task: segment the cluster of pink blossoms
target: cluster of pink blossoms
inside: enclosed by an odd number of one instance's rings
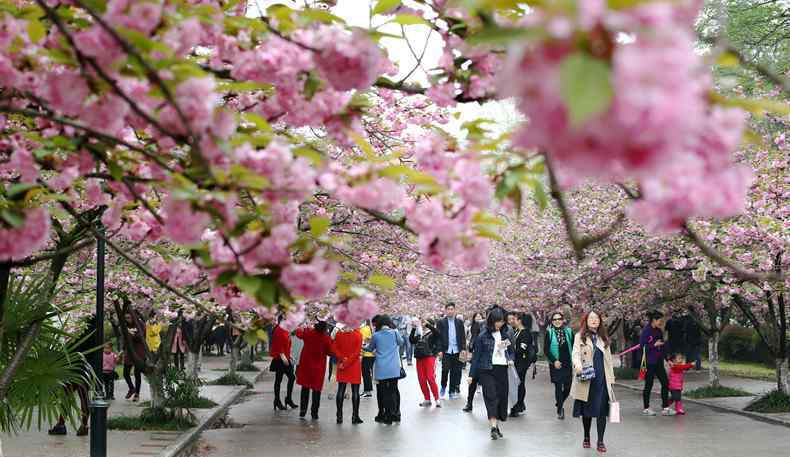
[[[630,213],[635,219],[656,231],[667,232],[679,229],[685,220],[692,217],[727,217],[742,211],[745,193],[750,181],[749,174],[734,165],[730,155],[738,143],[745,118],[739,110],[711,107],[707,97],[713,86],[709,74],[695,49],[689,4],[652,3],[621,11],[607,11],[602,2],[584,1],[577,19],[536,13],[528,17],[529,25],[542,25],[555,35],[545,41],[516,50],[500,76],[501,95],[516,97],[519,108],[529,119],[514,137],[514,145],[524,148],[537,148],[548,155],[563,186],[571,186],[587,177],[613,182],[635,179],[642,185],[643,196]],[[579,53],[572,31],[576,27],[599,41],[596,59],[611,69],[610,83],[614,94],[608,109],[574,126],[561,91],[561,68],[566,59]],[[632,43],[612,39],[619,32],[629,32],[634,39]]]
[[[32,208],[24,212],[24,220],[21,226],[17,227],[6,228],[0,227],[0,261],[5,261],[21,259],[27,257],[31,253],[44,248],[49,240],[50,222],[50,218],[48,212],[43,208]]]
[[[367,294],[360,297],[350,299],[334,306],[333,309],[333,316],[337,321],[353,328],[357,328],[365,320],[372,318],[378,312],[378,306],[373,295]]]

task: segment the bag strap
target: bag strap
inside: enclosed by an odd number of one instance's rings
[[[395,341],[394,341],[397,353],[397,357],[399,361],[400,365],[400,368],[403,369],[403,362],[400,356],[399,350],[399,346],[397,341],[397,337],[393,332],[393,337]]]

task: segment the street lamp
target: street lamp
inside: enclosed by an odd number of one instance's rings
[[[98,229],[97,246],[97,262],[96,273],[97,277],[96,288],[96,320],[95,347],[100,348],[93,353],[93,366],[95,374],[102,373],[102,357],[104,341],[104,297],[105,293],[104,280],[105,243],[104,236],[104,229],[100,225]],[[104,397],[104,389],[98,389],[91,400],[90,407],[90,457],[107,457],[107,410],[110,402]]]

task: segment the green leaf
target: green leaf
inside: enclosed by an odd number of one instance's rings
[[[244,112],[241,116],[242,121],[254,124],[259,131],[267,132],[271,132],[272,128],[266,119],[259,115],[254,113],[248,112]]]
[[[315,166],[320,166],[323,162],[323,155],[318,151],[310,147],[305,146],[296,148],[292,151],[295,157],[303,157],[307,159]]]
[[[11,185],[7,188],[6,194],[10,200],[17,196],[25,193],[30,189],[38,187],[38,184],[34,183],[19,183]]]
[[[525,41],[536,40],[545,36],[545,31],[534,28],[526,29],[528,28],[503,27],[491,26],[485,28],[470,36],[466,41],[471,45],[486,44],[495,44],[502,45],[511,43],[514,41]]]
[[[254,346],[258,344],[259,340],[256,330],[252,329],[245,332],[243,336],[244,341],[250,346]]]
[[[7,210],[2,210],[0,213],[0,217],[9,224],[12,228],[18,228],[24,225],[24,217],[18,213]]]
[[[278,294],[277,296],[278,289],[277,285],[273,279],[267,276],[267,277],[260,278],[260,286],[255,296],[259,302],[268,307],[275,305],[278,301]]]
[[[560,67],[560,79],[561,95],[568,109],[572,126],[578,127],[593,116],[605,112],[610,106],[613,96],[610,78],[611,69],[607,63],[582,52],[577,52],[568,56],[562,63]]]
[[[37,43],[46,36],[46,28],[42,25],[40,21],[36,20],[28,20],[27,30],[31,43]]]
[[[107,164],[108,168],[111,175],[115,180],[119,181],[122,179],[123,175],[123,169],[114,161],[108,161]]]
[[[488,226],[482,225],[484,226],[474,226],[475,230],[479,236],[480,236],[498,241],[503,241],[502,237]]]
[[[253,81],[243,81],[239,82],[235,81],[224,81],[217,84],[217,86],[220,91],[227,92],[248,92],[261,90],[266,91],[271,91],[274,87],[270,84]]]
[[[218,285],[223,286],[231,283],[234,279],[236,272],[231,270],[226,270],[217,277],[216,282]]]
[[[480,211],[474,215],[472,221],[474,224],[491,225],[499,225],[497,226],[505,225],[505,221],[491,214],[486,212]]]
[[[410,14],[398,14],[390,21],[402,25],[423,25],[430,26],[430,23],[421,17]]]
[[[533,191],[532,195],[541,210],[545,209],[548,203],[547,195],[544,188],[543,183],[538,180],[534,179],[528,181],[529,184]]]
[[[262,285],[262,278],[255,276],[246,276],[242,274],[237,274],[233,279],[234,284],[238,287],[241,291],[250,296],[256,296],[258,290]]]
[[[300,15],[308,20],[320,22],[328,24],[335,23],[345,24],[345,21],[341,18],[325,10],[321,9],[308,8],[300,12]]]
[[[395,288],[396,284],[395,280],[391,277],[386,275],[380,274],[372,274],[368,279],[368,283],[379,287],[385,290],[391,290]]]
[[[316,238],[320,237],[325,234],[328,230],[331,223],[329,219],[325,217],[315,216],[317,217],[312,217],[309,221],[311,234]]]
[[[375,7],[374,7],[372,11],[372,15],[382,14],[392,10],[401,5],[401,0],[379,0]]]

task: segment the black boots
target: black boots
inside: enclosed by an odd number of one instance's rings
[[[280,410],[287,410],[287,408],[282,403],[279,398],[275,398],[273,404],[273,405],[275,411]]]

